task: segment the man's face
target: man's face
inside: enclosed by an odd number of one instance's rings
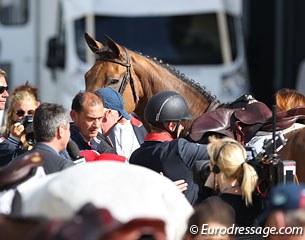
[[[93,138],[97,136],[99,128],[101,127],[101,122],[104,115],[104,109],[103,104],[102,104],[91,106],[88,104],[84,103],[84,107],[82,112],[78,113],[72,110],[71,113],[71,117],[76,127],[85,139],[86,141],[90,141]]]
[[[5,90],[1,93],[0,94],[0,110],[4,110],[5,108],[6,100],[9,95],[7,91],[8,90]],[[7,87],[7,83],[4,77],[5,76],[1,76],[0,74],[0,90],[1,90],[0,93],[3,90],[1,87]]]
[[[101,128],[104,135],[108,135],[110,130],[111,129],[113,128],[116,123],[117,125],[117,123],[120,118],[120,116],[118,112],[113,110],[108,109],[104,111],[105,113],[104,118],[102,120]]]
[[[63,135],[64,146],[68,146],[67,145],[70,139],[70,123],[68,122],[66,126],[64,128],[64,137]]]

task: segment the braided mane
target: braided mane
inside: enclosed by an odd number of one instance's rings
[[[137,53],[144,57],[145,57],[153,61],[157,64],[169,71],[173,75],[189,85],[190,86],[192,87],[201,94],[209,101],[207,102],[211,102],[215,100],[216,100],[219,102],[216,96],[211,94],[211,92],[206,90],[206,88],[207,87],[203,86],[197,82],[194,81],[196,80],[191,79],[171,65],[164,63],[164,61],[155,57],[153,58],[147,55],[143,55],[143,54],[139,52],[135,52]]]

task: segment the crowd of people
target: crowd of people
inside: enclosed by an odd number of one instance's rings
[[[245,146],[246,142],[255,145],[259,136],[252,143],[250,138],[245,142],[225,136],[209,136],[207,145],[195,143],[179,136],[184,129],[183,122],[195,118],[191,116],[186,100],[179,94],[172,91],[163,91],[156,94],[150,99],[145,109],[145,119],[150,128],[149,134],[134,113],[128,114],[124,108],[123,97],[113,88],[104,88],[93,91],[81,91],[73,98],[70,111],[58,104],[39,101],[38,89],[28,83],[17,87],[9,93],[5,72],[0,69],[0,109],[6,113],[0,141],[0,174],[7,166],[21,162],[24,157],[35,152],[39,153],[43,159],[42,167],[47,176],[78,165],[72,156],[69,147],[69,142],[74,141],[79,151],[76,157],[83,156],[86,162],[103,160],[118,161],[147,168],[171,180],[175,188],[182,193],[193,208],[193,213],[185,226],[184,240],[197,239],[305,239],[305,185],[293,183],[279,184],[273,187],[267,199],[258,193],[257,188],[260,179],[256,168],[249,160]],[[279,229],[285,227],[302,227],[302,234],[293,234],[287,233],[281,236],[278,232],[267,235],[263,232],[247,232],[212,234],[207,233],[203,234],[204,226],[211,228],[229,228],[233,226],[246,228],[272,227]],[[305,96],[291,89],[282,89],[275,94],[278,111],[286,111],[293,108],[305,106]],[[4,199],[0,193],[0,212]],[[190,230],[192,226],[196,226],[198,231],[194,232]],[[251,104],[257,100],[253,99],[245,104]],[[208,174],[202,178],[202,171]],[[238,129],[242,132],[242,126]]]

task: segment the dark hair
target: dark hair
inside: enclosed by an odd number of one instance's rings
[[[97,93],[90,91],[81,91],[73,98],[72,102],[71,109],[79,113],[83,111],[84,103],[86,100],[90,101],[89,105],[94,105],[103,104],[103,103],[100,97]]]
[[[61,105],[50,103],[42,103],[36,110],[34,115],[33,124],[35,138],[36,142],[50,142],[56,135],[56,133],[58,129],[61,125],[67,126],[67,125],[69,121],[69,114],[67,110]]]
[[[192,225],[194,225],[202,227],[203,224],[218,223],[224,226],[225,227],[230,227],[234,224],[235,220],[235,212],[232,206],[225,202],[219,197],[218,196],[214,196],[208,198],[194,208],[194,212],[190,218],[188,222],[188,229],[187,227],[188,231]],[[200,233],[202,229],[199,229],[198,233]],[[190,234],[189,230],[186,234]]]

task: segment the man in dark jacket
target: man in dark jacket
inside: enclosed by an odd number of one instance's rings
[[[6,79],[6,72],[0,68],[0,127],[1,135],[4,130],[4,118],[5,112],[4,114],[6,101],[7,100],[9,95],[8,91],[8,87]],[[0,166],[3,166],[10,162],[16,150],[16,146],[12,143],[6,139],[2,138],[0,138]]]
[[[103,103],[101,99],[97,93],[91,92],[81,91],[73,98],[72,105],[70,115],[73,121],[70,127],[71,134],[71,138],[78,146],[79,150],[94,150],[100,153],[117,153],[113,147],[101,132],[99,132],[104,116],[104,107]]]
[[[42,155],[43,159],[43,167],[46,174],[53,173],[75,165],[72,161],[65,158],[59,155],[59,152],[65,149],[70,138],[69,121],[69,115],[66,109],[64,109],[61,105],[49,103],[43,103],[35,110],[35,114],[33,120],[33,126],[35,138],[35,143],[32,149],[19,157],[18,157],[11,161],[19,161],[20,158],[26,154],[29,154],[33,152],[38,152]]]
[[[193,205],[201,201],[200,197],[200,187],[203,183],[199,181],[195,168],[198,161],[203,161],[206,168],[209,168],[209,158],[206,145],[197,144],[178,137],[183,129],[181,122],[184,120],[188,120],[192,119],[186,102],[184,98],[176,92],[168,91],[158,93],[151,98],[146,107],[145,112],[145,119],[150,124],[151,132],[146,137],[144,142],[138,149],[134,151],[130,158],[129,162],[149,168],[164,175],[174,181],[182,179],[188,184],[187,189],[184,193],[189,202]]]

